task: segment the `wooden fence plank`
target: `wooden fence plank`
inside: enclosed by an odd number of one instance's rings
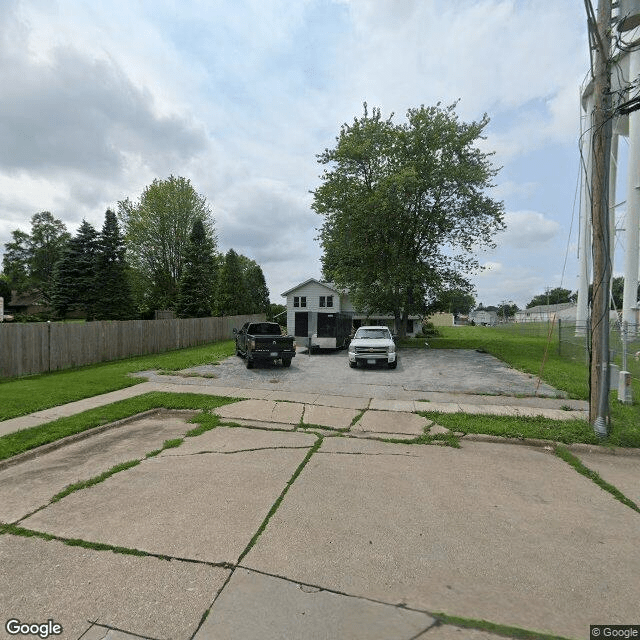
[[[184,348],[232,338],[232,330],[249,321],[265,321],[264,314],[202,318],[156,320],[102,321],[79,323],[0,323],[0,377],[16,377],[65,369],[108,361]]]

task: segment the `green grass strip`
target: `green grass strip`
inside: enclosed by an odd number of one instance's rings
[[[272,516],[275,514],[291,486],[301,473],[313,455],[320,447],[323,441],[322,436],[317,436],[317,440],[307,453],[305,457],[293,474],[287,483],[284,489],[276,500],[258,529],[238,559],[238,565],[249,552],[265,529]]]
[[[574,455],[564,447],[558,446],[555,451],[556,455],[573,467],[579,473],[590,479],[601,488],[612,495],[623,504],[637,512],[640,513],[640,509],[637,505],[614,486],[607,482],[596,472],[587,467]]]
[[[218,364],[221,360],[234,354],[235,348],[232,339],[210,344],[157,354],[86,366],[74,369],[10,379],[0,379],[0,421],[32,413],[41,410],[132,386],[147,381],[143,378],[132,378],[130,374],[140,371],[161,369],[168,373],[196,366]]]
[[[93,486],[102,482],[116,473],[129,469],[140,464],[140,460],[132,460],[116,465],[110,469],[88,480],[75,483],[69,485],[64,489],[58,493],[51,499],[50,503],[55,503],[71,493]]]
[[[132,416],[153,409],[161,408],[174,409],[196,409],[209,410],[238,401],[238,399],[200,394],[153,392],[139,396],[120,401],[47,423],[22,430],[0,437],[0,461],[32,449],[90,429]]]
[[[453,616],[442,613],[430,613],[430,615],[440,623],[464,628],[480,630],[492,633],[496,635],[523,640],[571,640],[566,637],[523,629],[511,626],[493,623],[483,620],[478,620]]]
[[[555,420],[540,416],[508,416],[455,413],[444,413],[425,411],[419,411],[418,414],[454,431],[469,433],[485,434],[511,438],[531,438],[549,440],[568,444],[577,442],[591,444],[600,444],[601,442],[586,420]]]
[[[106,544],[102,543],[90,542],[79,539],[64,538],[41,532],[28,529],[11,524],[0,524],[0,535],[5,534],[14,535],[24,537],[34,537],[49,541],[55,540],[63,543],[69,546],[75,546],[98,551],[110,551],[116,553],[143,557],[148,556],[164,560],[171,560],[171,557],[146,552],[134,549]]]

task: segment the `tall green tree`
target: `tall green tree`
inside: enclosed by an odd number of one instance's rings
[[[12,241],[5,244],[5,251],[3,257],[3,270],[9,283],[10,287],[18,293],[22,293],[29,290],[30,265],[29,234],[18,229],[11,231]]]
[[[4,301],[5,306],[9,305],[11,301],[12,293],[9,280],[4,273],[0,273],[0,297],[2,297]]]
[[[395,124],[392,117],[384,119],[376,107],[370,115],[365,102],[363,116],[342,127],[335,147],[320,154],[317,161],[326,166],[321,184],[314,192],[313,209],[324,218],[319,237],[323,251],[322,264],[325,278],[348,290],[353,303],[359,310],[393,314],[403,336],[409,314],[424,313],[442,290],[458,286],[461,279],[481,269],[473,251],[481,247],[493,247],[493,234],[504,228],[502,203],[493,200],[485,194],[497,172],[490,163],[490,154],[481,151],[476,145],[489,121],[485,115],[479,122],[461,123],[455,112],[456,105],[409,109],[406,123]]]
[[[88,320],[94,319],[96,302],[98,295],[97,266],[98,242],[98,233],[91,224],[84,219],[76,234],[67,244],[61,257],[55,265],[52,289],[51,303],[57,316],[64,317],[69,310],[80,309]]]
[[[120,231],[115,213],[110,208],[105,211],[105,218],[97,245],[96,264],[97,292],[95,306],[95,318],[101,320],[123,320],[132,318],[135,314],[129,279],[129,271],[125,255],[124,239]]]
[[[128,199],[118,202],[118,216],[124,228],[128,262],[132,268],[134,297],[142,312],[165,308],[177,308],[180,286],[190,234],[196,219],[201,221],[215,245],[216,241],[212,213],[205,197],[197,193],[190,181],[183,177],[171,176],[165,180],[155,179],[152,184],[146,187],[138,201],[134,203]]]
[[[225,256],[223,264],[220,273],[218,286],[217,305],[217,315],[223,316],[234,315],[238,315],[249,313],[249,297],[246,285],[240,256],[231,248]]]
[[[448,289],[440,293],[436,301],[432,306],[433,311],[448,312],[457,315],[466,315],[475,307],[475,298],[467,289],[459,288]]]
[[[537,306],[553,305],[571,302],[575,302],[578,294],[573,294],[570,290],[559,287],[553,289],[550,289],[545,293],[534,296],[530,302],[526,306],[526,308],[531,308]]]
[[[46,302],[50,302],[54,267],[70,237],[63,222],[57,219],[49,211],[43,211],[31,217],[31,234],[16,230],[12,232],[13,241],[5,244],[5,253],[3,257],[3,270],[9,279],[12,287],[20,293],[30,292],[40,296]]]
[[[201,220],[196,220],[193,224],[186,253],[182,277],[180,283],[180,292],[178,300],[178,314],[182,317],[207,317],[212,315],[215,303],[218,269],[218,262],[213,239],[208,236],[206,228]]]
[[[268,314],[270,303],[270,295],[262,269],[255,261],[239,253],[238,258],[240,262],[244,279],[246,296],[245,313],[253,313],[257,314],[261,313]]]

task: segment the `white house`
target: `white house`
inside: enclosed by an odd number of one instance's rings
[[[324,282],[311,278],[280,294],[286,298],[287,316],[287,329],[288,333],[302,339],[318,333],[318,322],[322,325],[323,319],[329,315],[348,315],[351,321],[351,326],[356,328],[364,324],[381,325],[389,326],[393,332],[396,324],[393,316],[375,313],[369,314],[360,313],[355,310],[349,299],[348,293],[339,291],[333,283]],[[419,316],[410,316],[407,328],[407,335],[413,335],[421,330],[422,326]]]
[[[514,321],[519,323],[536,322],[546,322],[559,320],[576,322],[576,311],[577,307],[576,303],[569,302],[563,303],[547,305],[540,305],[525,309],[520,310],[515,313]]]
[[[469,313],[469,322],[473,322],[477,325],[485,326],[492,326],[498,323],[498,317],[496,311],[483,310],[475,310]]]

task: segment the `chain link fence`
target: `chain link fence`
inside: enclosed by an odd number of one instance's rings
[[[633,378],[640,380],[640,326],[626,323],[611,322],[609,339],[610,363],[615,365],[622,371],[628,371]],[[581,325],[571,321],[559,320],[557,334],[558,354],[563,357],[588,364],[589,360],[590,334],[589,326],[585,324]]]

